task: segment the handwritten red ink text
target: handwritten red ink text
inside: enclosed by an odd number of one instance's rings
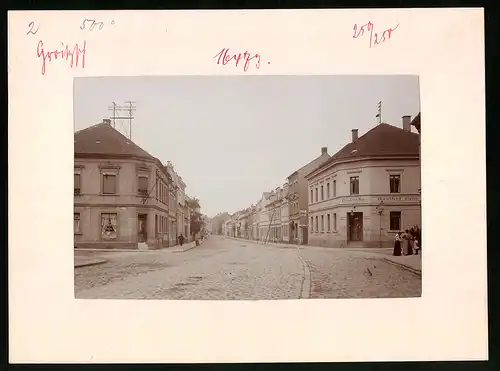
[[[255,59],[256,61],[255,66],[258,70],[260,67],[260,62],[261,56],[258,54],[251,55],[247,50],[243,53],[239,53],[231,54],[229,48],[223,48],[217,55],[212,58],[217,58],[217,64],[227,65],[229,63],[234,60],[235,61],[235,65],[237,68],[241,60],[244,60],[244,64],[243,68],[245,72],[248,70],[251,61]]]
[[[373,23],[369,22],[360,27],[356,24],[354,25],[353,30],[353,39],[356,39],[364,35],[365,31],[369,32],[370,37],[369,40],[369,47],[371,48],[384,42],[391,39],[392,33],[394,31],[399,27],[399,24],[392,28],[387,29],[380,33],[374,32],[374,27]]]
[[[81,58],[81,67],[85,68],[86,45],[86,41],[83,42],[83,48],[80,48],[78,44],[71,48],[67,45],[62,44],[62,48],[52,51],[44,51],[44,43],[40,40],[37,47],[37,57],[41,59],[42,63],[41,71],[42,75],[45,75],[47,61],[51,62],[58,59],[69,61],[69,65],[71,68],[80,66],[80,56]]]

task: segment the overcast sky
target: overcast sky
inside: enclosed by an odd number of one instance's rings
[[[382,120],[389,124],[402,127],[402,115],[418,115],[420,103],[417,76],[343,76],[203,76],[79,78],[75,80],[75,131],[97,124],[112,115],[108,108],[114,100],[118,105],[130,100],[137,102],[132,125],[132,141],[165,163],[170,160],[187,185],[186,195],[199,198],[202,212],[210,216],[226,211],[232,213],[256,203],[264,192],[284,183],[287,176],[319,155],[324,145],[331,156],[351,140],[351,129],[358,128],[360,136],[376,125],[377,102],[382,101]],[[116,128],[128,134],[128,122],[117,122]]]

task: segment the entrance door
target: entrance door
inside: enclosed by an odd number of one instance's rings
[[[138,241],[139,243],[148,241],[147,240],[147,214],[139,214],[138,217]]]
[[[303,245],[307,245],[308,243],[308,228],[306,227],[301,227],[302,229],[302,243]]]
[[[363,240],[363,212],[357,212],[351,213],[350,211],[347,215],[349,225],[348,230],[348,240],[354,242]]]

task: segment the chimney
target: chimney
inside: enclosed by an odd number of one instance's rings
[[[103,123],[106,124],[111,125],[111,120],[109,119],[103,119]]]
[[[402,117],[403,125],[403,130],[410,132],[411,132],[411,116],[407,115],[406,115]]]
[[[322,156],[323,154],[327,154],[327,147],[323,147],[322,146],[321,151]]]
[[[352,129],[352,142],[355,142],[358,138],[358,129]]]

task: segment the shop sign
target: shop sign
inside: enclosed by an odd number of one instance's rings
[[[417,202],[421,199],[417,196],[407,196],[402,195],[398,196],[380,196],[376,198],[378,202],[382,201],[385,202],[389,201],[390,202]]]
[[[355,197],[345,197],[341,199],[341,202],[344,203],[352,203],[365,202],[365,199],[363,197],[357,196],[353,196]]]

